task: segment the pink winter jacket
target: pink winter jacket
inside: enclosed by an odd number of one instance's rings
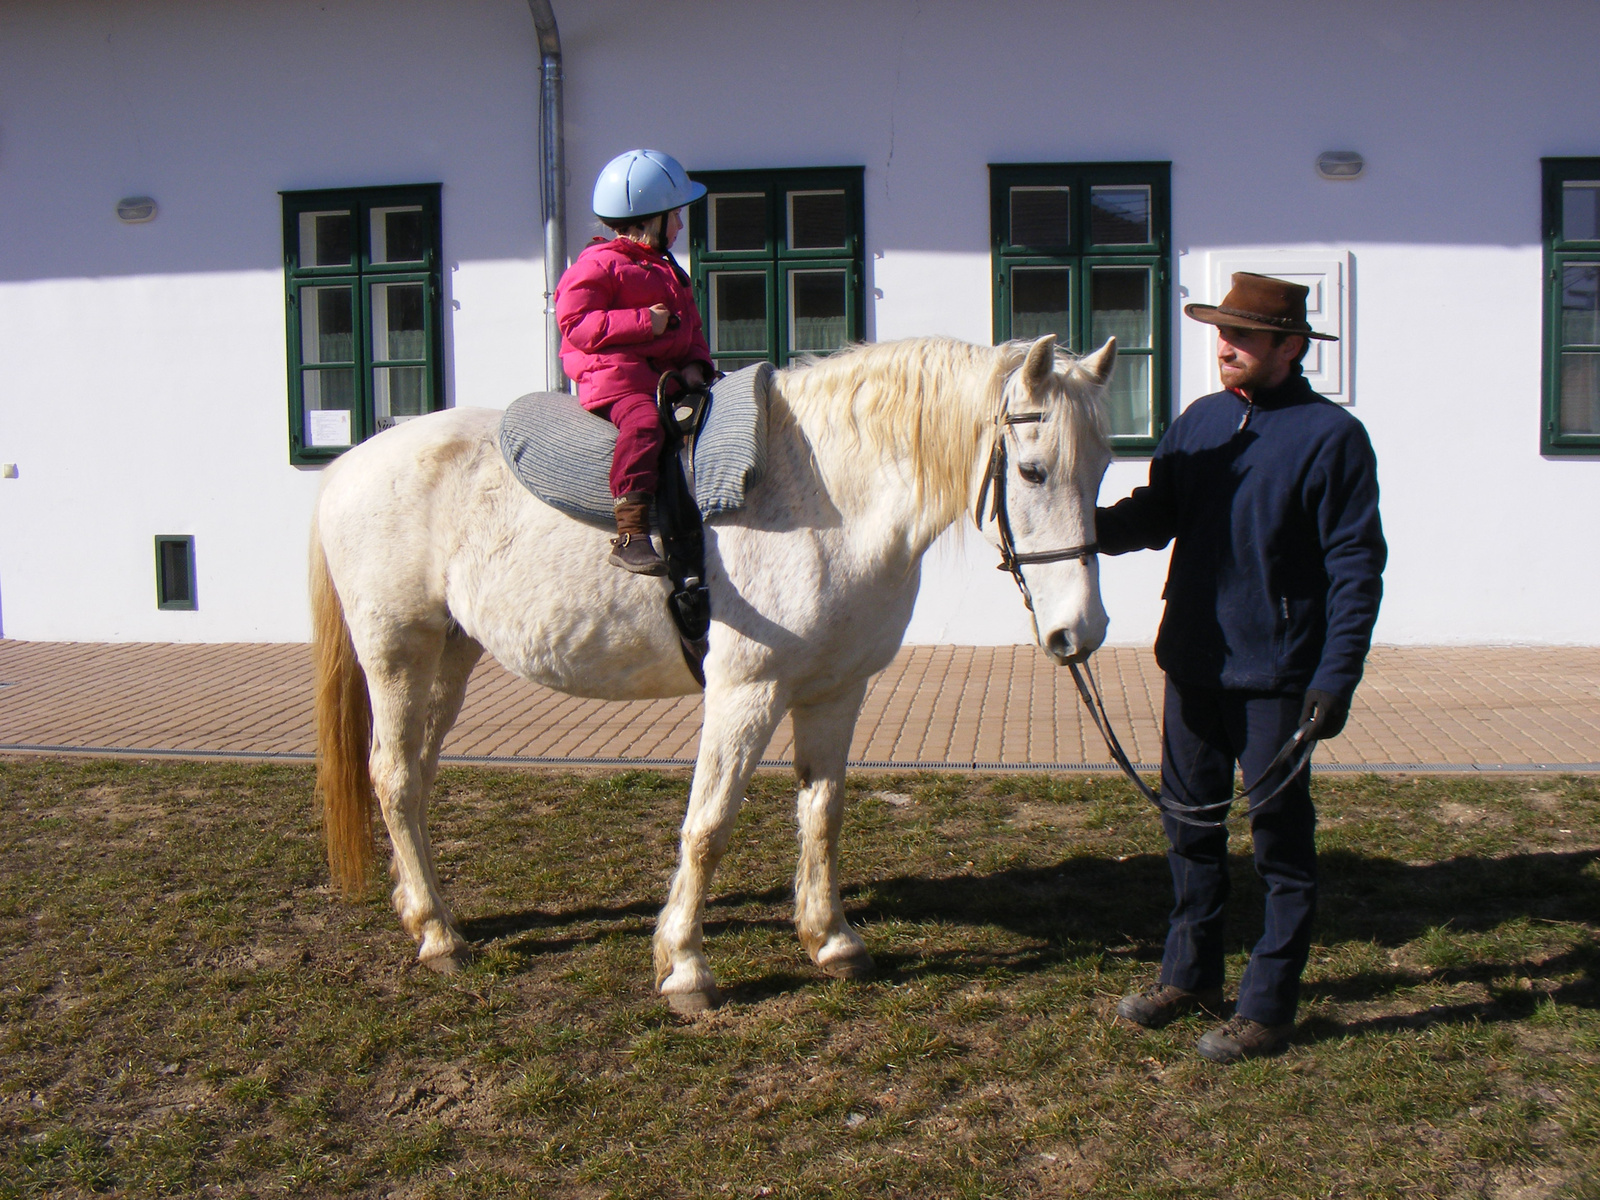
[[[577,385],[580,402],[587,408],[594,409],[628,394],[655,395],[660,374],[701,361],[710,376],[711,360],[700,316],[689,286],[680,280],[673,264],[663,255],[627,238],[593,240],[561,278],[555,294],[556,315],[562,332],[561,361],[566,373]],[[660,302],[677,318],[660,336],[652,335],[649,308]]]

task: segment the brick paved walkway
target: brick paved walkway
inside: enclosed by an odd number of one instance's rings
[[[309,758],[312,748],[310,655],[304,645],[83,644],[0,641],[0,750]],[[1317,763],[1326,769],[1600,769],[1600,648],[1379,648],[1374,650],[1347,732],[1318,750]],[[1108,754],[1080,711],[1070,677],[1031,647],[907,647],[871,685],[851,749],[853,763],[888,766],[1107,769]],[[474,675],[463,714],[445,747],[449,759],[517,763],[686,763],[693,760],[699,733],[700,699],[611,703],[567,697],[519,680],[486,659]],[[1159,759],[1160,675],[1148,651],[1111,647],[1094,656],[1110,712],[1132,758],[1148,766]],[[767,752],[767,762],[789,758],[793,736],[785,720]]]

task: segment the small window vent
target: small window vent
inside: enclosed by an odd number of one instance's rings
[[[189,535],[158,535],[155,539],[157,596],[159,610],[193,610],[197,608],[195,578],[194,537]]]

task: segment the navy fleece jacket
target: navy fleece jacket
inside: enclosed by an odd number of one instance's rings
[[[1277,389],[1258,390],[1252,407],[1238,394],[1227,390],[1196,400],[1174,421],[1151,460],[1149,485],[1096,515],[1101,552],[1113,554],[1174,543],[1155,655],[1163,670],[1179,684],[1276,693],[1319,689],[1348,700],[1360,679],[1379,605],[1387,551],[1380,524],[1375,457],[1362,423],[1294,375]]]

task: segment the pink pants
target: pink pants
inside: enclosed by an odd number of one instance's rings
[[[614,498],[637,493],[654,494],[658,486],[659,458],[664,439],[655,397],[647,394],[630,394],[602,404],[590,410],[609,419],[619,430],[610,477],[610,488]]]

